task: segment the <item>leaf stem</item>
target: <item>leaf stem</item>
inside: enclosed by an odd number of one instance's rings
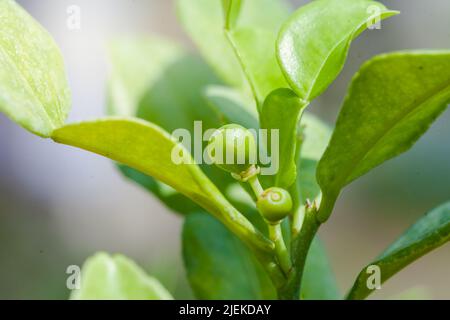
[[[264,191],[264,190],[259,180],[257,175],[256,175],[252,177],[248,180],[248,181],[257,199]]]
[[[280,224],[272,225],[269,224],[268,229],[269,227],[269,235],[270,239],[274,242],[275,246],[276,255],[280,265],[283,271],[286,275],[290,272],[292,265],[289,253],[284,241]]]

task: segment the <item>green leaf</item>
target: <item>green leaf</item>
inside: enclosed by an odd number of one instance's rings
[[[214,69],[220,77],[230,85],[240,88],[246,87],[246,83],[244,78],[238,61],[225,36],[224,29],[224,19],[223,8],[220,1],[202,0],[177,0],[177,10],[179,18],[185,30],[197,46],[206,60]]]
[[[358,36],[361,32],[376,21],[374,14],[379,13],[379,18],[384,19],[397,14],[399,12],[387,10],[381,3],[369,0],[316,0],[298,9],[295,13],[283,26],[277,42],[277,52],[279,61],[286,78],[293,89],[302,99],[310,101],[321,94],[335,79],[343,68],[352,40]]]
[[[124,176],[133,181],[154,195],[168,208],[176,212],[183,214],[199,211],[200,207],[196,205],[193,201],[189,199],[171,187],[154,179],[150,176],[144,174],[137,170],[124,165],[117,165],[117,167]]]
[[[258,102],[262,102],[267,94],[278,87],[285,87],[286,83],[277,63],[274,45],[277,33],[283,21],[288,17],[289,11],[284,1],[262,0],[249,0],[243,1],[239,11],[239,19],[224,33],[225,22],[220,1],[200,0],[178,0],[178,9],[182,23],[189,34],[207,60],[227,83],[240,89],[248,94],[249,89],[241,68],[243,67]],[[233,14],[236,18],[236,9]]]
[[[71,100],[64,68],[64,63],[59,50],[53,39],[44,28],[33,19],[28,13],[12,0],[1,0],[0,5],[0,111],[4,113],[15,122],[35,134],[44,137],[49,137],[53,130],[63,125],[69,112]]]
[[[124,38],[118,39],[112,42],[109,48],[109,52],[111,68],[108,85],[108,110],[110,115],[119,116],[136,116],[142,99],[150,89],[156,85],[165,74],[166,70],[175,64],[186,55],[185,50],[173,42],[157,37],[150,37],[146,38]]]
[[[249,300],[276,299],[275,291],[269,279],[250,251],[231,233],[217,220],[203,213],[195,213],[187,216],[183,230],[183,255],[189,281],[198,299],[222,300]]]
[[[73,292],[71,299],[78,300],[171,300],[173,299],[169,292],[154,278],[149,276],[138,266],[132,261],[121,255],[117,255],[111,256],[105,253],[98,253],[86,261],[83,267],[80,280],[81,288]]]
[[[340,294],[338,286],[324,247],[317,236],[312,243],[307,258],[302,282],[301,298],[307,300],[335,300],[340,299]]]
[[[364,65],[353,81],[341,112],[330,144],[319,165],[318,172],[318,180],[325,197],[324,210],[319,217],[323,221],[327,219],[337,196],[343,187],[380,164],[410,149],[413,145],[427,130],[435,119],[445,110],[450,99],[450,52],[413,52],[411,53],[396,53],[379,56]]]
[[[233,27],[236,23],[239,16],[243,0],[222,0],[222,3],[225,16],[225,29],[229,29]]]
[[[155,124],[170,132],[179,129],[187,129],[193,135],[194,121],[201,121],[203,131],[221,126],[218,115],[211,108],[204,98],[203,93],[205,86],[219,82],[208,66],[197,57],[192,55],[170,41],[159,38],[150,37],[148,38],[125,38],[114,41],[110,50],[112,65],[111,77],[108,88],[109,104],[110,113],[114,115],[133,115]],[[167,186],[149,177],[143,178],[141,174],[133,173],[133,169],[129,168],[122,172],[132,173],[127,176],[155,194],[159,199],[171,208],[183,214],[197,207],[181,195],[170,190]],[[204,166],[206,174],[223,190],[231,181],[231,177],[213,166]],[[150,182],[152,188],[148,188]]]
[[[369,266],[379,266],[381,274],[381,282],[383,283],[402,269],[427,253],[447,243],[450,239],[450,201],[431,211],[419,220],[396,241],[379,257],[372,263],[362,270],[357,279],[347,298],[350,299],[364,299],[374,291],[368,288],[367,282],[372,273],[367,271]]]
[[[236,52],[252,89],[253,94],[259,107],[269,93],[278,88],[287,87],[288,85],[278,64],[274,45],[279,27],[272,29],[249,27],[247,28],[237,28],[228,32],[228,36],[231,44]]]
[[[128,118],[108,118],[101,120],[68,125],[54,131],[52,138],[57,142],[81,148],[104,156],[138,170],[159,180],[175,189],[197,203],[221,221],[239,237],[249,245],[262,252],[272,251],[272,243],[253,227],[246,218],[241,215],[225,198],[194,162],[189,153],[174,138],[157,126],[142,120]],[[172,154],[177,155],[181,159],[173,159]],[[182,160],[181,164],[176,164],[173,160]]]
[[[302,117],[300,126],[302,127],[303,141],[301,148],[301,155],[297,165],[299,172],[297,180],[299,192],[300,192],[300,203],[305,204],[308,199],[312,201],[320,196],[321,190],[316,179],[316,172],[319,160],[322,156],[331,138],[331,128],[326,124],[312,114],[305,112]]]
[[[297,131],[297,127],[303,111],[307,106],[291,89],[277,89],[270,94],[266,99],[263,105],[260,118],[261,128],[267,130],[268,152],[277,163],[272,163],[278,168],[278,172],[275,177],[275,186],[286,189],[292,185],[295,181],[297,176],[296,157],[296,152],[298,140]],[[272,130],[278,130],[279,138],[279,154],[275,156],[276,150],[271,150]]]
[[[236,90],[221,86],[209,86],[205,91],[205,96],[212,108],[215,109],[222,119],[222,124],[238,124],[246,128],[257,129],[260,127],[257,119],[257,115],[251,101],[248,101]]]

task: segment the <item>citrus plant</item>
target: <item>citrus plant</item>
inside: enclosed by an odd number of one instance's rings
[[[284,0],[177,0],[178,12],[182,25],[198,47],[203,59],[171,41],[155,37],[119,39],[112,44],[110,50],[112,65],[108,94],[108,117],[94,121],[65,124],[71,101],[62,57],[52,38],[31,16],[12,0],[0,0],[0,111],[29,131],[39,136],[105,156],[118,163],[117,167],[125,176],[140,184],[185,220],[182,238],[184,262],[191,287],[199,299],[364,299],[375,290],[368,283],[368,268],[363,268],[347,295],[343,297],[337,286],[324,249],[317,235],[318,228],[329,219],[341,191],[349,184],[382,163],[410,149],[445,109],[450,100],[450,51],[406,51],[380,55],[365,63],[352,80],[334,130],[306,110],[310,103],[327,89],[343,68],[352,41],[369,26],[399,13],[373,0],[315,0],[293,12]],[[72,297],[79,299],[171,299],[171,294],[126,257],[101,254],[88,259],[83,270],[80,289]],[[368,266],[377,266],[382,283],[426,253],[448,242],[450,238],[450,202],[428,212]],[[201,121],[203,129],[218,129],[207,144],[204,140],[200,147],[219,145],[228,150],[243,151],[244,161],[238,165],[194,164],[194,155],[170,133],[180,128],[194,132],[196,121]],[[260,175],[261,165],[248,163],[248,150],[259,143],[248,129],[279,130],[279,155],[277,172],[270,176]],[[185,161],[175,164],[171,155],[177,149]],[[233,135],[226,135],[225,130],[233,130]]]

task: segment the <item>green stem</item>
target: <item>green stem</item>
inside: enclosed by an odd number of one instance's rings
[[[269,235],[270,239],[274,242],[275,246],[275,251],[280,265],[283,271],[287,275],[290,271],[292,266],[289,253],[284,241],[280,224],[275,225],[269,225]]]
[[[248,180],[248,182],[250,185],[257,199],[264,191],[264,190],[259,180],[257,175],[254,176]]]
[[[305,211],[305,218],[301,232],[292,240],[292,248],[293,266],[290,273],[289,273],[287,282],[284,288],[279,291],[280,298],[283,299],[295,300],[299,299],[304,268],[309,250],[312,242],[320,226],[320,223],[317,219],[317,209],[314,207],[308,207]]]

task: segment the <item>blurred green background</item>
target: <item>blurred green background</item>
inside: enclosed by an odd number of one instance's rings
[[[171,213],[144,191],[122,178],[110,161],[88,153],[42,140],[24,131],[0,114],[0,299],[66,299],[70,293],[66,288],[66,268],[70,265],[81,265],[85,258],[97,251],[120,252],[134,259],[153,275],[159,277],[176,298],[193,298],[187,287],[181,260],[180,243],[181,218]],[[450,112],[447,111],[410,152],[381,166],[346,189],[332,217],[321,231],[343,291],[347,290],[361,268],[376,256],[406,228],[428,209],[450,199]],[[105,114],[105,90],[108,68],[106,49],[108,42],[118,36],[130,34],[158,34],[172,38],[193,48],[177,22],[174,1],[170,0],[39,0],[18,1],[51,32],[60,46],[66,61],[74,102],[69,121],[95,118]],[[311,105],[310,110],[329,122],[334,123],[350,79],[364,61],[378,53],[407,49],[434,48],[450,48],[450,2],[446,0],[382,0],[389,8],[401,10],[401,15],[383,23],[381,30],[367,31],[354,43],[345,70],[331,88]],[[373,298],[391,298],[413,286],[423,298],[450,299],[450,246],[446,245],[415,263],[386,283]],[[75,4],[81,8],[81,30],[70,30],[67,26],[67,8]],[[309,1],[291,1],[296,7]]]

